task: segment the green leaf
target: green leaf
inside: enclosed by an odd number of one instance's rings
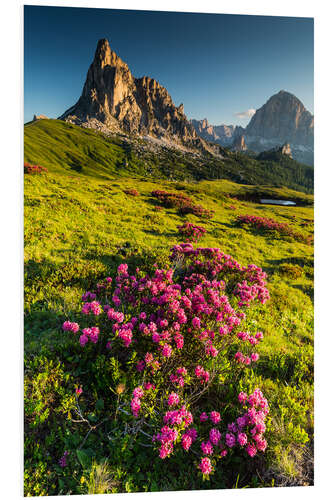
[[[103,399],[99,399],[98,401],[97,399],[96,406],[95,404],[97,410],[102,410],[104,407],[104,401]]]
[[[78,459],[81,464],[83,468],[88,468],[91,460],[89,456],[86,452],[85,450],[76,450],[77,455]]]

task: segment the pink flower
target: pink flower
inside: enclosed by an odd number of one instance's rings
[[[247,444],[247,435],[244,433],[239,433],[237,437],[237,440],[240,445],[241,446],[245,446],[243,445]]]
[[[212,411],[210,414],[210,418],[213,423],[216,424],[221,421],[220,413],[216,411]]]
[[[194,317],[192,320],[192,324],[194,328],[200,328],[201,322],[199,318],[198,317]]]
[[[240,392],[238,396],[238,399],[241,404],[244,404],[246,402],[247,398],[247,394],[243,392]]]
[[[173,449],[173,444],[169,442],[165,442],[167,443],[163,443],[160,449],[160,453],[159,454],[160,458],[163,459],[165,458],[172,453]]]
[[[264,452],[266,450],[267,446],[267,441],[264,439],[260,439],[256,441],[256,445],[258,450]]]
[[[235,435],[231,433],[227,433],[226,436],[226,442],[227,446],[231,448],[235,445],[236,441]]]
[[[83,346],[88,342],[88,337],[84,334],[82,334],[79,339],[80,345]]]
[[[77,396],[80,396],[78,395],[82,394],[83,391],[81,386],[78,388],[76,388],[76,392],[75,390]]]
[[[237,424],[239,429],[241,429],[245,426],[247,421],[245,416],[242,416],[237,418]]]
[[[259,354],[257,353],[252,353],[251,355],[251,359],[254,363],[255,362],[259,359]]]
[[[201,449],[204,454],[209,455],[213,453],[213,447],[210,441],[206,441],[208,442],[202,442],[201,445]]]
[[[170,357],[172,353],[172,348],[169,344],[165,344],[162,349],[162,355],[166,357]]]
[[[90,339],[92,342],[96,344],[98,340],[99,332],[99,328],[97,327],[91,327],[90,332]]]
[[[181,375],[185,376],[187,373],[187,369],[184,367],[179,367],[177,370],[177,374],[180,375]]]
[[[64,331],[70,331],[71,329],[71,323],[70,321],[66,321],[64,322],[62,327]]]
[[[207,457],[203,457],[200,462],[199,467],[201,471],[204,475],[209,475],[212,471],[213,470],[210,459]]]
[[[64,468],[65,467],[67,466],[67,462],[66,459],[69,453],[68,451],[65,451],[62,457],[60,458],[59,463],[60,467]]]
[[[191,428],[186,431],[186,435],[189,435],[191,437],[192,441],[195,441],[197,437],[197,433],[198,434],[195,428]]]
[[[221,434],[218,429],[214,428],[213,427],[210,431],[209,436],[210,441],[213,445],[217,445],[219,442],[221,438]]]
[[[195,369],[195,375],[199,378],[201,377],[204,372],[204,370],[199,364]]]
[[[253,444],[248,444],[248,447],[247,445],[246,450],[248,454],[250,457],[254,457],[256,455],[257,451],[256,446]]]
[[[132,413],[136,418],[138,415],[139,411],[141,407],[141,403],[139,398],[135,397],[134,397],[131,402],[131,407]]]
[[[182,445],[183,449],[187,451],[190,447],[192,443],[192,439],[189,434],[184,434],[182,438]]]
[[[155,388],[155,385],[150,382],[146,382],[144,385],[144,390],[151,390],[149,389],[155,390],[156,386]]]
[[[204,411],[200,416],[200,421],[203,422],[207,421],[209,417],[208,416]]]
[[[142,360],[138,362],[136,366],[137,371],[142,372],[144,370],[145,366],[145,362],[146,361]]]
[[[179,403],[179,397],[177,393],[173,392],[169,395],[168,400],[168,404],[169,406],[173,406]]]
[[[111,350],[111,348],[112,346],[110,341],[108,341],[106,345],[106,349]]]
[[[145,359],[145,363],[148,364],[150,364],[153,360],[153,355],[151,353],[147,352],[144,359]]]
[[[228,430],[232,432],[232,433],[236,433],[237,431],[237,424],[236,426],[235,422],[231,422],[233,423],[229,423],[228,426]]]
[[[139,386],[140,387],[136,387],[133,391],[133,394],[134,398],[141,398],[144,394],[144,393],[143,389]]]
[[[128,269],[128,265],[126,264],[122,264],[118,266],[118,274],[120,275],[125,274],[129,274],[127,273]]]

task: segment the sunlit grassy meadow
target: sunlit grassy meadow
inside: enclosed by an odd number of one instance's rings
[[[121,169],[123,149],[113,144],[106,146],[102,138],[96,148],[108,148],[104,164],[93,162],[80,170],[76,154],[74,167],[50,143],[41,144],[28,137],[25,157],[27,161],[43,164],[49,171],[40,175],[24,175],[25,280],[25,492],[26,496],[77,493],[155,491],[187,489],[247,487],[311,484],[313,480],[312,461],[313,429],[313,246],[275,232],[266,232],[238,226],[236,216],[250,214],[288,223],[297,232],[309,237],[313,232],[313,195],[280,188],[236,184],[230,180],[172,181],[142,177],[142,171],[131,172]],[[164,462],[158,461],[150,448],[145,448],[131,435],[122,435],[113,413],[118,396],[115,392],[116,368],[103,356],[96,360],[94,370],[104,384],[110,384],[108,397],[101,397],[97,386],[84,395],[90,413],[89,424],[75,422],[75,389],[78,385],[89,386],[89,374],[76,367],[80,351],[66,331],[62,333],[61,326],[66,317],[76,317],[80,309],[80,296],[106,276],[112,276],[121,262],[148,270],[155,262],[166,263],[171,247],[180,241],[177,227],[186,221],[198,223],[208,231],[199,243],[204,247],[218,247],[244,265],[254,263],[267,272],[271,299],[263,309],[249,314],[247,321],[264,332],[265,340],[258,348],[260,359],[254,368],[244,372],[243,387],[260,387],[269,401],[271,412],[267,433],[268,447],[265,455],[252,465],[236,463],[216,473],[210,481],[204,482],[179,456]],[[157,189],[186,194],[196,203],[215,212],[211,220],[201,220],[192,214],[181,216],[175,208],[156,209],[157,201],[150,193]],[[272,197],[297,200],[297,207],[270,206],[242,199],[247,192],[260,192]],[[68,466],[62,469],[58,463],[65,449],[69,451]],[[96,424],[110,416],[111,427]],[[125,194],[130,189],[138,190],[139,196]],[[68,140],[75,142],[75,127]]]

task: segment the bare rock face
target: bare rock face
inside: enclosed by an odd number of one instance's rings
[[[33,121],[36,121],[44,119],[50,119],[47,116],[43,115],[44,114],[38,115],[34,114],[33,119]]]
[[[110,47],[109,42],[105,39],[101,39],[98,43],[94,59],[88,71],[82,94],[77,103],[58,118],[78,124],[92,126],[99,122],[101,130],[104,126],[110,130],[118,131],[120,129],[130,133],[151,135],[157,137],[167,137],[175,141],[179,140],[185,143],[197,142],[199,139],[193,127],[186,117],[183,105],[176,107],[166,89],[155,80],[146,76],[139,78],[134,78],[126,63],[124,63]]]
[[[236,128],[242,128],[231,125],[209,125],[207,118],[200,120],[191,119],[191,122],[195,129],[198,135],[208,141],[215,142],[223,146],[231,145],[232,143]]]
[[[246,128],[246,136],[253,137],[259,137],[265,140],[270,140],[279,141],[280,143],[288,141],[290,143],[313,147],[314,131],[314,118],[309,111],[307,111],[301,101],[291,93],[281,90],[280,92],[272,96],[261,108],[257,110]]]
[[[301,101],[291,93],[282,90],[270,98],[255,114],[246,128],[239,126],[228,126],[224,125],[216,126],[212,126],[208,124],[207,120],[191,120],[198,135],[209,141],[215,142],[223,146],[232,146],[237,137],[244,136],[248,148],[253,151],[259,153],[278,147],[285,143],[289,144],[290,152],[294,159],[313,166],[314,160],[314,116],[308,111],[307,111]]]
[[[232,145],[232,150],[236,151],[240,151],[240,152],[248,150],[247,149],[247,145],[246,147],[245,139],[244,135],[238,135],[240,136],[236,136]]]
[[[285,143],[280,149],[282,154],[289,156],[291,159],[292,157],[292,153],[291,148],[289,143]]]

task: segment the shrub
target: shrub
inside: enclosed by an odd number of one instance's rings
[[[280,264],[279,269],[280,274],[285,275],[291,278],[295,279],[300,277],[303,275],[303,271],[302,267],[296,264],[295,265],[288,263],[282,263],[284,264]]]
[[[167,208],[177,208],[180,215],[193,214],[200,218],[207,219],[211,219],[214,214],[214,210],[209,210],[205,208],[200,205],[195,205],[192,199],[184,194],[178,193],[172,193],[161,190],[156,190],[151,193],[153,197],[157,198],[161,204]]]
[[[182,225],[178,226],[177,227],[178,231],[181,236],[185,236],[187,242],[196,242],[203,237],[206,232],[207,232],[206,229],[200,226],[197,226],[191,223],[187,222]]]
[[[149,438],[163,460],[177,450],[186,455],[191,448],[199,458],[196,464],[205,480],[214,471],[218,460],[237,454],[249,457],[265,451],[267,445],[264,435],[268,403],[258,388],[249,396],[242,392],[224,401],[210,403],[202,397],[223,377],[225,390],[229,392],[235,380],[247,366],[255,364],[260,356],[253,349],[263,338],[262,332],[243,331],[241,325],[247,316],[243,310],[253,304],[266,302],[269,298],[264,272],[256,265],[242,266],[234,259],[217,248],[195,248],[188,242],[172,248],[169,267],[145,275],[138,269],[129,274],[128,264],[121,264],[114,279],[110,277],[97,284],[96,288],[83,295],[82,318],[80,324],[66,320],[62,327],[82,346],[82,359],[94,357],[102,351],[116,359],[127,373],[127,384],[132,390],[132,396],[117,407],[116,414],[124,414],[133,421],[133,431]]]
[[[137,190],[133,188],[134,189],[128,189],[124,190],[124,193],[128,195],[135,196],[139,196],[140,194]]]
[[[26,162],[24,164],[24,174],[40,174],[48,172],[48,170],[47,168],[40,165],[32,165]]]
[[[257,229],[268,231],[276,231],[282,235],[288,236],[298,241],[305,242],[303,243],[311,244],[312,240],[311,237],[303,235],[294,231],[287,223],[282,223],[274,220],[274,219],[258,216],[250,215],[241,215],[236,218],[237,222],[242,225],[248,225]]]

